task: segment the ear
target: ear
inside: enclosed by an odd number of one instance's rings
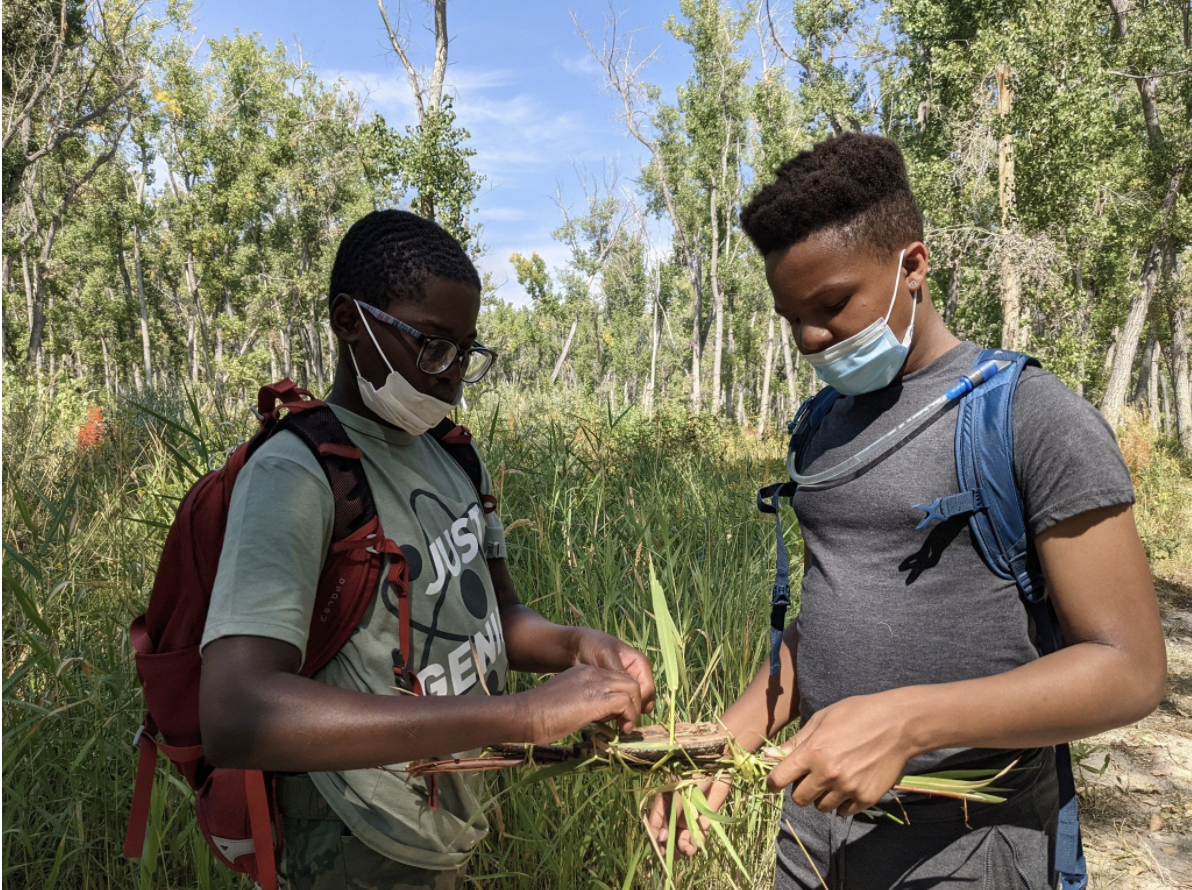
[[[916,241],[907,247],[902,264],[907,277],[908,287],[913,291],[923,291],[929,269],[928,256],[928,249],[922,241]]]
[[[331,301],[330,310],[330,322],[331,328],[337,339],[343,342],[354,345],[360,337],[365,336],[362,326],[362,321],[359,310],[354,300],[346,294],[339,294]]]

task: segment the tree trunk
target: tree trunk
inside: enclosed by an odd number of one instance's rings
[[[313,370],[313,376],[317,389],[321,393],[325,390],[324,371],[322,351],[322,340],[317,327],[317,316],[312,307],[312,313],[307,325],[307,330]]]
[[[1148,392],[1148,398],[1152,430],[1157,436],[1160,426],[1159,416],[1160,412],[1159,393],[1160,363],[1160,349],[1157,341],[1151,351]]]
[[[1169,384],[1169,373],[1172,367],[1169,351],[1161,349],[1161,357],[1167,373],[1160,371],[1159,376],[1161,395],[1162,435],[1166,437],[1172,437],[1172,411],[1171,388]]]
[[[1137,380],[1131,400],[1141,406],[1146,403],[1150,390],[1152,359],[1156,346],[1156,341],[1153,336],[1147,339],[1147,343],[1139,369]]]
[[[188,292],[196,313],[201,341],[202,360],[205,374],[208,381],[212,383],[218,383],[211,366],[211,348],[205,314],[198,288],[196,275],[194,270],[195,260],[193,250],[188,248],[184,265],[185,279]]]
[[[770,312],[768,323],[764,369],[758,427],[758,435],[764,435],[767,431],[770,412],[770,393],[775,347],[775,313]]]
[[[1004,349],[1017,350],[1021,342],[1021,295],[1019,274],[1009,242],[1013,224],[1015,173],[1014,139],[1009,130],[1008,119],[1012,111],[1013,94],[1009,82],[1012,72],[1009,64],[1001,63],[995,69],[997,92],[997,109],[1004,131],[999,140],[998,170],[999,174],[999,200],[1001,212],[1002,257],[1000,274],[1002,319],[1001,344]]]
[[[718,190],[714,181],[709,191],[711,237],[710,278],[713,300],[714,329],[711,404],[714,414],[728,413],[722,403],[723,390],[722,383],[722,362],[724,343],[724,299],[718,276],[720,247],[717,200]]]
[[[109,355],[106,342],[106,338],[101,335],[100,339],[104,372],[104,377],[105,389],[110,393],[114,392]]]
[[[550,383],[553,386],[556,382],[566,362],[572,342],[578,326],[579,317],[577,315],[573,320],[572,324],[557,361],[552,372]]]
[[[1168,295],[1167,304],[1171,330],[1170,365],[1174,392],[1176,429],[1181,449],[1186,456],[1192,456],[1192,382],[1189,377],[1189,327],[1188,320],[1190,312],[1186,295],[1176,294],[1173,289]]]
[[[961,289],[962,267],[961,261],[958,256],[952,265],[948,285],[947,296],[944,311],[944,318],[945,326],[951,329],[958,310]]]
[[[1139,279],[1138,289],[1132,300],[1125,324],[1117,347],[1101,407],[1101,412],[1113,427],[1119,423],[1131,376],[1136,352],[1146,321],[1151,302],[1162,275],[1169,239],[1167,224],[1186,171],[1181,166],[1172,176],[1164,200],[1158,229],[1147,252]]]
[[[659,301],[659,283],[656,278],[655,287],[655,294],[653,304],[653,322],[651,336],[651,357],[648,388],[645,394],[644,405],[647,414],[652,414],[654,407],[657,373],[657,361],[661,336]]]
[[[701,364],[702,342],[701,334],[702,288],[700,261],[697,254],[689,267],[693,288],[692,351],[691,382],[691,406],[693,410],[698,412],[702,407],[701,388]]]
[[[798,362],[792,360],[789,324],[784,317],[779,323],[781,332],[782,348],[787,379],[789,394],[792,405],[797,406],[799,401],[797,384]]]
[[[140,315],[140,325],[142,344],[145,384],[151,389],[153,385],[151,353],[151,344],[149,332],[147,305],[144,286],[143,267],[140,248],[141,240],[141,234],[139,226],[133,225],[133,256]]]

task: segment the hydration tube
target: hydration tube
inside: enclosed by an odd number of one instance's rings
[[[1002,360],[991,360],[981,364],[963,377],[943,394],[919,410],[851,457],[829,469],[806,476],[797,472],[795,466],[796,455],[793,449],[788,450],[787,466],[790,477],[799,485],[813,485],[836,481],[862,466],[881,452],[900,442],[953,402],[961,398],[1001,371],[1011,366],[1013,362]]]

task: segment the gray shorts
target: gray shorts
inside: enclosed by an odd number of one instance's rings
[[[995,804],[969,803],[967,825],[962,802],[934,797],[903,801],[909,823],[902,826],[886,819],[876,820],[863,816],[844,818],[795,805],[786,793],[777,844],[776,890],[839,890],[1050,890],[1057,884],[1052,869],[1058,800],[1053,749],[1042,749],[1020,763],[1020,769],[997,782],[998,786],[1012,789],[1004,802]],[[903,818],[897,803],[883,806]],[[791,834],[792,826],[807,853]]]
[[[278,802],[282,814],[283,848],[278,864],[284,887],[294,890],[455,890],[465,872],[464,868],[443,871],[422,869],[393,860],[371,849],[353,835],[325,801],[306,774],[277,776]]]

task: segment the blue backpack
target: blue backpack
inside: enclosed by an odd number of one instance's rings
[[[973,370],[990,361],[1011,362],[1009,366],[972,387],[959,404],[955,440],[955,456],[960,492],[913,506],[926,514],[915,528],[921,529],[954,517],[967,516],[973,541],[987,566],[997,577],[1015,582],[1034,628],[1036,649],[1044,656],[1063,648],[1064,642],[1059,623],[1040,576],[1028,566],[1028,538],[1024,507],[1014,474],[1012,411],[1014,395],[1023,367],[1040,364],[1026,355],[1006,350],[985,350],[975,359]],[[1069,747],[1065,744],[1056,746],[1056,764],[1060,801],[1054,866],[1061,876],[1061,890],[1084,890],[1088,882]],[[776,673],[787,608],[790,604],[789,561],[783,536],[779,506],[784,497],[792,501],[797,484],[793,481],[765,487],[758,492],[758,510],[775,515],[777,535],[777,569],[771,604],[771,674]],[[806,445],[841,394],[827,386],[803,403],[788,428],[796,470],[802,472],[801,459]]]

